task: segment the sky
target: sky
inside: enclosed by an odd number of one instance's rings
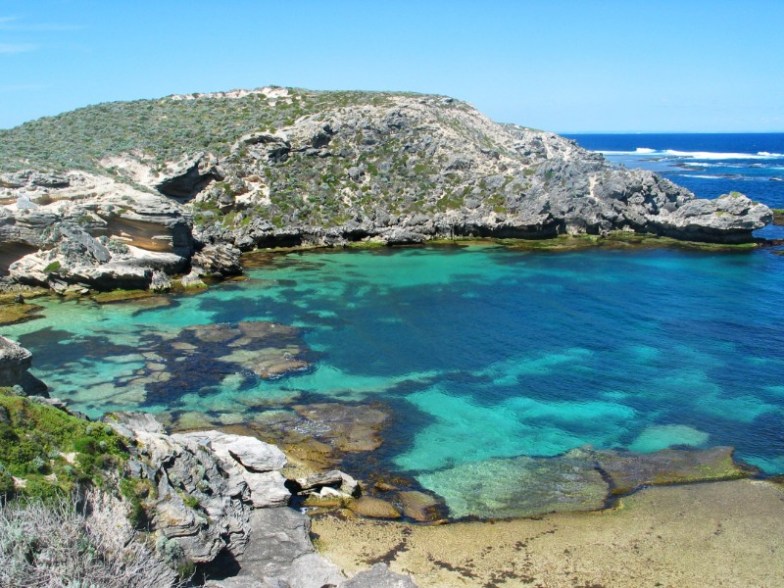
[[[0,0],[0,128],[9,128],[30,120],[101,102],[274,85],[316,89],[396,90],[443,94],[467,101],[495,120],[562,132],[784,132],[784,0],[658,0],[654,1],[544,0],[319,0],[211,0]]]

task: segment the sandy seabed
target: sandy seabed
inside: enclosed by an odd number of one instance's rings
[[[784,586],[784,487],[765,481],[743,480],[646,489],[620,500],[616,508],[599,512],[550,514],[541,518],[490,522],[471,522],[429,526],[348,518],[333,514],[312,517],[317,549],[349,573],[380,561],[388,562],[393,571],[410,574],[421,588],[493,587],[561,587],[578,588],[653,587],[676,588],[701,587],[755,587],[776,588]]]

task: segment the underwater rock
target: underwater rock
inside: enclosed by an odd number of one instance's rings
[[[338,450],[344,452],[363,452],[376,450],[383,443],[379,433],[388,416],[386,412],[376,408],[360,405],[350,405],[335,403],[321,403],[316,404],[295,406],[294,410],[314,428],[322,428],[321,434],[316,433],[316,437],[327,440]]]
[[[398,494],[400,500],[403,508],[403,515],[418,522],[433,522],[445,518],[446,514],[446,510],[445,505],[434,496],[418,491],[405,491]]]
[[[645,428],[629,447],[632,452],[648,453],[678,445],[696,447],[706,445],[710,435],[691,426],[679,424],[669,424],[665,425],[653,425]]]
[[[377,498],[364,496],[350,502],[348,506],[351,511],[358,515],[369,518],[386,519],[397,519],[401,517],[401,513],[390,502]]]
[[[387,412],[376,406],[358,405],[335,403],[319,403],[308,405],[295,405],[293,411],[277,411],[258,414],[249,427],[257,436],[282,447],[288,456],[315,471],[324,471],[338,466],[345,454],[369,452],[381,447],[382,441],[380,433],[388,417]]]
[[[226,378],[231,378],[234,385],[241,386],[255,382],[256,378],[269,379],[279,378],[309,368],[309,350],[302,340],[300,331],[296,328],[276,323],[260,321],[200,325],[184,328],[173,338],[150,335],[146,348],[154,354],[148,357],[143,370],[136,374],[136,384],[143,386],[148,402],[162,401],[169,404],[176,400],[177,394],[184,395],[206,389],[210,390],[224,385]],[[186,429],[208,425],[237,423],[237,419],[226,414],[223,421],[212,418],[202,418],[203,424],[188,425],[179,423],[175,428]]]
[[[471,462],[431,473],[418,475],[417,479],[424,487],[436,490],[443,496],[453,518],[476,517],[484,519],[514,518],[538,515],[549,512],[596,510],[602,508],[610,488],[590,460],[582,456],[569,457],[563,456],[556,458],[538,458],[522,457]]]
[[[720,446],[701,450],[667,449],[652,453],[638,453],[614,451],[586,452],[596,460],[597,465],[608,477],[611,482],[613,494],[626,494],[645,485],[665,485],[704,481],[734,479],[748,476],[750,474],[733,461],[733,448]]]

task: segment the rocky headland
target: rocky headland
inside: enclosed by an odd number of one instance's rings
[[[186,580],[214,588],[322,588],[326,586],[349,588],[414,588],[411,578],[391,572],[385,565],[374,566],[348,578],[339,568],[317,553],[311,539],[309,517],[289,505],[293,492],[322,492],[325,487],[331,495],[350,500],[361,492],[359,484],[346,474],[335,472],[289,481],[281,473],[288,460],[278,448],[254,438],[213,431],[168,434],[152,415],[114,412],[97,424],[70,413],[61,401],[19,396],[0,388],[0,433],[7,445],[0,450],[0,563],[0,584],[17,587],[50,577],[67,582],[91,582],[100,573],[111,572],[119,577],[99,584],[167,588]],[[37,527],[63,513],[58,497],[70,492],[79,495],[87,534],[78,543],[65,548],[59,542],[56,527],[49,536],[36,539],[33,533],[14,536],[15,497],[42,498],[53,510],[38,517]]]
[[[611,167],[604,158],[552,133],[492,122],[468,104],[447,97],[401,93],[319,92],[272,87],[249,91],[193,95],[92,106],[0,132],[0,270],[19,283],[45,286],[60,292],[132,288],[171,289],[173,275],[182,277],[184,287],[241,272],[240,252],[280,246],[341,246],[353,242],[408,244],[437,239],[482,238],[543,239],[566,235],[603,235],[616,231],[714,243],[742,243],[752,241],[752,231],[772,221],[772,211],[736,192],[708,201],[650,172]]]

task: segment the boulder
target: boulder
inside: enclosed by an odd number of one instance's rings
[[[48,396],[48,386],[29,372],[32,362],[32,353],[12,340],[0,336],[0,386],[7,387],[19,386],[26,395],[33,395]]]
[[[250,577],[276,585],[273,582],[285,582],[286,586],[305,588],[322,588],[326,585],[339,586],[345,579],[338,568],[317,554],[310,540],[310,520],[304,515],[290,508],[273,508],[254,511],[250,521],[253,531],[250,543],[247,548],[236,560],[240,567],[239,577]]]
[[[381,499],[367,496],[364,496],[350,502],[348,506],[351,511],[358,515],[369,518],[384,519],[397,519],[401,517],[401,513],[391,503]]]
[[[358,482],[351,476],[338,470],[330,470],[328,471],[315,473],[302,478],[297,478],[294,482],[298,491],[303,493],[314,492],[319,492],[326,488],[337,490],[339,495],[349,496],[358,496],[361,490]]]
[[[228,243],[207,244],[194,255],[191,261],[193,269],[199,273],[199,275],[215,278],[221,278],[242,274],[241,250]]]
[[[367,570],[358,573],[339,587],[342,588],[415,588],[417,586],[409,576],[398,574],[391,571],[386,564],[381,563],[377,563]]]
[[[435,497],[426,493],[417,491],[405,491],[398,494],[403,510],[404,516],[418,522],[432,522],[444,519],[446,514],[445,506]]]

